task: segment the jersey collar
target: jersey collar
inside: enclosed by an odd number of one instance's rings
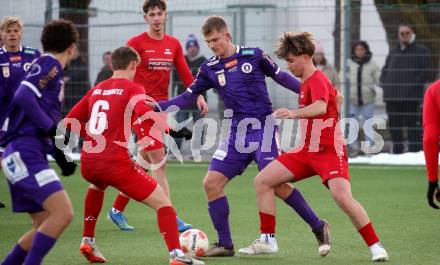
[[[9,52],[3,44],[2,48],[5,52]],[[20,48],[18,52],[22,52],[23,48],[23,46],[21,45],[19,46]]]

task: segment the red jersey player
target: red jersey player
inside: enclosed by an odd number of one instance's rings
[[[74,132],[79,130],[84,137],[84,145],[81,155],[81,172],[84,178],[92,184],[87,193],[97,193],[99,197],[103,198],[105,189],[109,186],[114,187],[128,196],[155,209],[156,209],[159,229],[166,243],[171,256],[170,264],[174,265],[187,264],[204,264],[203,262],[186,257],[180,249],[176,219],[176,215],[168,196],[155,180],[144,172],[141,167],[132,161],[127,150],[127,140],[131,133],[131,114],[139,118],[146,114],[156,115],[148,106],[146,102],[145,90],[140,86],[130,81],[133,77],[140,59],[138,54],[131,47],[122,47],[115,50],[111,56],[114,73],[111,79],[102,82],[90,90],[72,109],[67,118],[79,121],[80,125],[76,130],[73,126],[69,126]],[[80,249],[81,253],[91,262],[105,262],[105,259],[96,246],[92,230],[92,234],[84,235]],[[101,205],[95,205],[94,212],[85,212],[85,219],[97,219],[102,206],[102,200],[98,200]],[[166,129],[166,123],[160,118],[159,123],[159,128]]]
[[[138,35],[128,40],[127,44],[138,52],[141,58],[141,62],[136,70],[134,82],[144,87],[148,96],[156,101],[167,100],[171,69],[174,65],[185,86],[189,86],[193,80],[192,74],[186,63],[181,45],[177,39],[165,33],[165,23],[167,15],[165,1],[161,0],[145,0],[143,6],[144,18],[149,26],[149,30]],[[140,149],[137,162],[141,165],[149,164],[156,165],[161,165],[156,169],[152,169],[152,175],[164,190],[169,197],[170,194],[169,186],[166,176],[166,168],[165,163],[166,155],[162,141],[150,139],[162,139],[162,131],[152,128],[146,123],[134,126],[134,128],[140,144]],[[129,199],[120,193],[115,200],[112,208],[109,212],[108,216],[121,230],[126,231],[133,230],[133,227],[129,226],[125,217],[122,213],[128,203]],[[199,96],[197,103],[203,115],[207,113],[207,105],[203,96]],[[178,218],[179,230],[181,232],[193,227],[183,222],[180,218]],[[164,116],[166,120],[166,114],[160,114]]]
[[[275,209],[274,188],[283,183],[294,182],[316,175],[321,177],[323,184],[327,186],[336,203],[350,218],[353,224],[359,232],[371,250],[373,261],[388,261],[388,254],[382,246],[364,209],[352,196],[348,170],[346,147],[342,139],[342,135],[337,126],[339,118],[336,96],[336,90],[325,75],[314,67],[312,60],[315,48],[311,33],[303,33],[286,33],[280,38],[276,52],[277,56],[287,61],[289,70],[296,76],[301,78],[302,83],[300,88],[299,109],[295,110],[279,109],[274,112],[278,118],[300,119],[303,141],[304,145],[280,156],[263,169],[256,177],[255,184],[257,195],[257,200],[260,212],[260,227],[275,232]],[[258,241],[251,245],[250,249],[255,244],[263,244]]]
[[[438,166],[439,146],[438,146],[440,130],[440,79],[427,88],[425,93],[423,107],[423,130],[424,128],[423,147],[425,156],[428,179],[428,188],[427,197],[429,205],[435,209],[439,209],[439,206],[434,202],[435,200],[440,201],[440,190],[438,184]]]

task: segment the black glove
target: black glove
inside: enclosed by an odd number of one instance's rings
[[[60,167],[62,175],[65,176],[69,176],[73,174],[74,173],[77,166],[75,162],[72,161],[72,162],[67,161],[66,157],[63,151],[59,149],[55,146],[54,149],[54,158],[59,167]]]
[[[176,138],[185,138],[186,140],[190,140],[192,137],[192,132],[188,129],[185,127],[184,126],[181,130],[177,131],[175,131],[171,129],[169,133],[171,137]]]
[[[53,126],[48,132],[53,141],[54,147],[53,157],[56,162],[60,168],[61,170],[61,174],[64,176],[70,176],[74,173],[77,166],[76,163],[67,161],[66,157],[63,151],[59,149],[56,145],[56,141],[55,139],[57,127]]]
[[[440,209],[438,205],[434,202],[434,196],[437,201],[440,201],[440,191],[439,186],[437,181],[433,182],[429,182],[428,188],[427,195],[428,202],[431,207],[435,209]]]

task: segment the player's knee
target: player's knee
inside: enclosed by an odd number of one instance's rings
[[[263,191],[268,189],[271,188],[269,183],[266,178],[265,178],[260,174],[256,176],[254,180],[254,186],[257,192],[259,191]]]
[[[215,179],[207,177],[203,181],[203,185],[204,189],[207,194],[216,192],[221,190],[220,185]]]
[[[72,208],[70,207],[65,207],[64,209],[59,212],[55,213],[53,217],[57,219],[57,225],[58,223],[61,227],[65,227],[69,225],[72,221],[74,217],[74,213]]]
[[[332,195],[334,200],[340,208],[345,209],[351,204],[352,199],[351,195],[346,192],[333,192]]]

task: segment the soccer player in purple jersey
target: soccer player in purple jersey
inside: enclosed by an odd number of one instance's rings
[[[10,110],[13,96],[20,82],[23,78],[26,71],[34,60],[40,56],[40,52],[36,49],[24,46],[21,45],[23,22],[20,17],[6,16],[0,22],[0,34],[3,45],[0,49],[0,81],[1,85],[0,90],[0,138],[8,126],[8,121],[7,117]],[[2,148],[0,146],[0,152],[2,152]]]
[[[57,124],[61,117],[61,103],[63,99],[63,70],[77,54],[76,43],[78,39],[78,33],[72,23],[65,20],[56,20],[47,24],[43,29],[41,40],[45,54],[36,60],[29,68],[19,86],[13,98],[13,105],[10,115],[9,127],[2,140],[5,145],[5,151],[3,155],[2,168],[8,181],[14,212],[28,212],[32,220],[32,228],[21,237],[18,242],[1,264],[6,265],[14,265],[18,264],[29,265],[36,265],[41,264],[43,259],[54,245],[57,239],[73,219],[73,210],[70,200],[54,170],[50,168],[47,159],[47,153],[55,153],[59,149],[54,148],[54,132]],[[73,174],[74,167],[69,169],[60,165],[64,175]]]
[[[0,139],[8,127],[7,113],[10,111],[13,96],[19,83],[23,77],[25,72],[29,67],[34,59],[39,57],[41,53],[37,50],[29,47],[22,46],[21,43],[23,24],[21,18],[12,16],[5,16],[0,22],[0,39],[3,44],[0,48]],[[1,145],[0,145],[0,158],[4,149]],[[0,201],[0,208],[5,207]]]
[[[187,91],[176,97],[167,101],[159,102],[160,109],[165,109],[173,105],[183,108],[195,102],[198,95],[213,87],[218,91],[224,101],[226,112],[225,117],[232,118],[231,132],[227,140],[220,144],[211,161],[208,172],[203,182],[204,188],[208,201],[208,208],[211,219],[218,235],[218,241],[207,251],[206,256],[234,256],[234,249],[229,226],[229,204],[224,191],[225,185],[236,176],[242,174],[248,165],[254,160],[257,164],[260,171],[280,154],[276,139],[276,127],[274,118],[270,115],[273,111],[265,80],[266,76],[270,77],[283,87],[298,93],[300,82],[289,74],[283,71],[259,48],[248,48],[236,46],[231,43],[231,36],[224,18],[213,16],[207,19],[202,28],[205,40],[215,56],[203,63],[196,78]],[[299,214],[303,220],[309,224],[318,241],[320,253],[323,257],[330,251],[330,245],[329,226],[326,222],[319,219],[304,199],[299,191],[290,184],[284,184],[276,188],[275,193]],[[251,253],[245,250],[240,250],[241,253],[249,254],[272,253],[279,251],[274,234],[276,232],[269,227],[260,227],[261,236]],[[275,217],[260,212],[260,217],[270,223],[275,222]],[[253,150],[243,150],[251,144],[258,146]]]

